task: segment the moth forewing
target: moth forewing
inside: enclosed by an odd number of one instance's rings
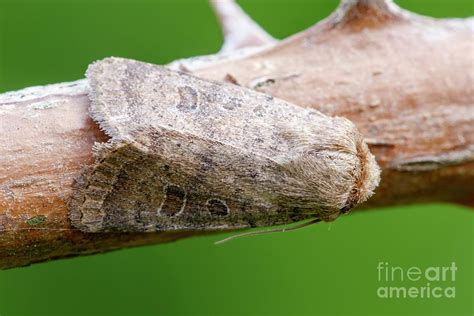
[[[98,159],[79,180],[71,206],[71,218],[74,225],[80,229],[93,232],[111,231],[211,230],[284,224],[308,218],[334,219],[341,211],[352,207],[366,199],[377,185],[379,176],[378,168],[363,139],[352,123],[342,118],[330,118],[316,111],[304,109],[267,95],[233,85],[207,81],[158,66],[121,58],[108,58],[91,65],[86,73],[90,86],[91,116],[112,138],[109,144],[98,146]]]

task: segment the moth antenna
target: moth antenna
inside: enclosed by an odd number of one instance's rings
[[[248,232],[235,235],[229,237],[221,240],[214,243],[215,245],[224,243],[225,242],[238,238],[256,235],[266,234],[270,233],[285,232],[298,230],[312,225],[317,223],[321,221],[321,219],[317,218],[305,223],[299,224],[293,227],[287,228],[282,228],[263,230],[252,232]]]

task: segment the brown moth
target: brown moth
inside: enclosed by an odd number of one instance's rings
[[[74,196],[70,204],[72,224],[78,229],[89,232],[121,231],[126,232],[138,232],[176,230],[216,230],[285,224],[311,218],[329,221],[369,198],[379,181],[379,169],[362,136],[348,119],[336,117],[328,117],[317,111],[301,108],[270,96],[230,84],[207,81],[159,66],[121,58],[107,58],[90,65],[86,75],[90,86],[91,116],[112,139],[107,143],[96,145],[96,163],[87,169],[77,181]]]

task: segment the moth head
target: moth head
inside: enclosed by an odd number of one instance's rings
[[[326,126],[323,131],[317,127],[304,127],[304,132],[291,133],[290,149],[288,159],[283,163],[287,176],[287,191],[294,206],[307,212],[313,211],[317,216],[326,221],[330,221],[347,212],[373,195],[374,191],[380,180],[380,170],[363,137],[356,128],[349,120],[342,118],[332,118],[333,122],[330,128]]]

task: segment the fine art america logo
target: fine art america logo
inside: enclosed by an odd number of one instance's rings
[[[392,265],[387,262],[379,262],[377,268],[378,279],[379,285],[377,289],[377,296],[380,298],[392,299],[403,298],[420,298],[424,299],[439,298],[455,298],[456,293],[454,284],[456,280],[456,275],[457,267],[455,261],[445,266],[433,266],[423,267],[413,266],[405,267]]]

